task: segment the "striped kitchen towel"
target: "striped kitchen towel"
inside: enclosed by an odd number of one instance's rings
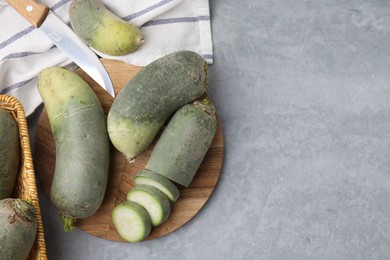
[[[110,56],[98,53],[102,57],[118,60],[135,65],[144,66],[156,59],[172,52],[182,50],[191,50],[200,54],[211,64],[213,60],[212,40],[211,33],[209,5],[208,0],[130,0],[126,1],[112,0],[101,0],[114,14],[140,27],[145,39],[144,44],[134,53],[118,57]],[[14,96],[20,100],[24,107],[27,115],[31,114],[42,102],[37,90],[37,76],[45,68],[52,66],[59,66],[71,68],[76,68],[70,59],[58,49],[39,31],[32,26],[9,6],[4,0],[0,0],[0,53],[0,94],[6,94]],[[41,0],[41,2],[49,6],[56,15],[69,25],[69,18],[68,11],[71,0]]]

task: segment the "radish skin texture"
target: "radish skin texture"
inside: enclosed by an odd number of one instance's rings
[[[213,140],[217,127],[217,121],[214,107],[208,98],[205,98],[182,107],[175,113],[162,133],[155,146],[145,167],[147,169],[157,173],[178,184],[188,187],[193,179],[209,148]]]
[[[100,0],[72,0],[69,9],[69,14],[71,25],[75,33],[89,45],[93,48],[101,52],[109,55],[118,56],[125,55],[133,52],[139,48],[144,41],[140,29],[130,23],[123,20],[108,10]]]
[[[208,69],[206,61],[197,53],[190,51],[179,51],[167,55],[151,63],[145,67],[132,78],[118,94],[111,107],[109,112],[107,121],[109,136],[112,143],[128,160],[131,160],[141,153],[149,146],[168,117],[180,107],[193,101],[201,97],[205,92],[207,88],[207,75]]]
[[[33,206],[27,202],[21,199],[7,198],[0,201],[0,260],[23,260],[27,259],[35,240],[37,232],[37,227],[35,210]]]
[[[55,142],[56,152],[56,165],[50,194],[52,203],[59,211],[64,224],[64,230],[72,230],[75,220],[92,216],[99,208],[103,200],[106,189],[109,167],[110,148],[104,112],[99,100],[88,84],[74,72],[58,67],[51,67],[40,72],[38,83],[38,89],[46,108]]]
[[[168,218],[170,214],[170,210],[171,210],[169,201],[166,195],[156,188],[152,186],[146,185],[137,185],[130,190],[127,196],[127,200],[136,202],[143,206],[148,212],[152,222],[152,226],[157,226],[165,222]]]
[[[112,213],[112,221],[117,231],[122,238],[127,241],[132,243],[139,242],[143,240],[150,234],[151,230],[151,220],[149,214],[144,207],[137,203],[132,201],[123,201],[115,207]]]
[[[20,146],[18,125],[14,117],[4,109],[0,107],[0,199],[9,198],[12,193],[19,167],[20,155]]]
[[[138,172],[134,178],[136,185],[148,185],[153,186],[161,191],[167,196],[170,201],[171,202],[175,202],[178,198],[180,194],[179,189],[169,180],[163,176],[157,173],[145,169],[139,172]]]

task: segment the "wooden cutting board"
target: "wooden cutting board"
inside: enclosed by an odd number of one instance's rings
[[[160,226],[153,228],[147,240],[153,239],[167,235],[185,224],[198,213],[210,197],[217,183],[220,176],[223,159],[223,154],[224,148],[222,131],[219,123],[213,142],[207,154],[191,184],[188,188],[179,187],[180,193],[179,199],[171,205],[171,214],[168,220]],[[116,241],[124,241],[117,232],[111,221],[111,214],[114,207],[122,201],[126,199],[127,194],[134,184],[133,178],[137,172],[143,169],[150,155],[155,143],[154,141],[149,148],[140,155],[137,158],[133,163],[128,162],[123,155],[112,146],[111,151],[110,168],[108,185],[104,200],[102,205],[96,214],[86,219],[80,219],[77,223],[77,227],[93,235],[104,239]],[[45,108],[39,119],[36,130],[34,160],[35,170],[45,193],[49,195],[55,166],[55,145],[47,115]],[[142,68],[111,60],[106,59],[102,59],[103,64],[106,68],[112,80],[116,94]],[[81,69],[76,72],[85,79],[96,93],[101,102],[106,115],[114,99],[107,93],[88,76]]]

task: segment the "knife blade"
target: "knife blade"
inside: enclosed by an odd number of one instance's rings
[[[72,60],[113,97],[115,97],[114,89],[110,78],[106,70],[95,53],[83,42],[79,39],[75,33],[46,6],[36,0],[6,0],[14,9],[35,27],[42,31],[48,38]]]

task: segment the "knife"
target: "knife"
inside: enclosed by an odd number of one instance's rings
[[[46,6],[36,0],[6,0],[14,9],[34,26],[39,29],[60,49],[64,52],[81,68],[93,79],[112,96],[115,97],[114,89],[110,78],[106,70],[95,53],[83,42],[79,39],[75,33]]]

